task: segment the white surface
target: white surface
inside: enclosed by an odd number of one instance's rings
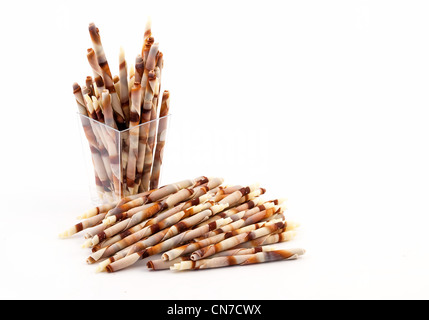
[[[427,39],[429,3],[421,1],[265,1],[263,6],[251,1],[186,2],[144,1],[63,2],[27,1],[9,3],[0,13],[2,48],[1,53],[2,123],[1,127],[2,207],[0,234],[2,248],[0,268],[0,298],[82,299],[330,299],[429,298],[428,204],[429,180],[428,124],[429,46]],[[117,70],[117,56],[122,45],[131,64],[141,47],[144,25],[149,14],[152,18],[154,35],[164,54],[163,88],[171,91],[171,110],[174,115],[164,169],[164,183],[200,176],[222,176],[229,184],[248,184],[259,181],[272,197],[288,197],[288,216],[302,223],[299,236],[285,247],[303,246],[308,253],[297,261],[184,273],[148,272],[144,263],[115,274],[94,274],[95,267],[86,265],[87,250],[80,248],[82,236],[60,241],[56,235],[75,223],[75,217],[91,207],[82,160],[72,89],[73,81],[82,82],[91,72],[84,55],[91,44],[86,25],[93,20],[99,28],[111,69]]]

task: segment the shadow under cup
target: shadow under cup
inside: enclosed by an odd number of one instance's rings
[[[122,198],[158,188],[161,176],[163,152],[171,119],[171,114],[122,131],[117,130],[100,122],[81,114],[77,114],[81,133],[82,146],[90,189],[90,194],[93,204],[98,204],[116,201]]]

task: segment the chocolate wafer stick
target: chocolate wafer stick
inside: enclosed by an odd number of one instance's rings
[[[129,147],[128,162],[127,166],[126,175],[127,186],[131,193],[134,189],[137,160],[138,155],[139,139],[139,135],[140,131],[139,127],[140,121],[141,89],[140,83],[135,83],[131,91],[131,100],[130,119],[129,142]]]
[[[65,238],[69,237],[86,229],[94,226],[100,223],[104,218],[106,213],[103,213],[84,220],[65,231],[60,234],[59,235],[60,238]]]
[[[120,90],[120,97],[121,107],[124,113],[127,128],[129,125],[130,117],[129,94],[128,82],[127,65],[123,48],[121,46],[120,50],[119,59],[119,64]]]
[[[270,234],[263,237],[239,244],[236,248],[248,248],[273,244],[284,242],[292,240],[296,235],[296,231],[285,229],[287,230],[280,233],[278,233]]]
[[[156,140],[156,136],[157,122],[155,121],[157,118],[157,98],[159,94],[159,82],[160,80],[155,70],[155,78],[153,79],[149,78],[148,83],[152,92],[153,97],[152,98],[152,105],[150,118],[149,129],[149,134],[148,138],[146,151],[145,156],[145,164],[143,180],[143,187],[147,189],[149,188],[149,183],[153,162],[153,158],[154,148]]]
[[[92,208],[86,211],[81,215],[77,217],[78,220],[85,219],[89,218],[102,213],[106,213],[111,209],[115,207],[119,201],[120,200],[118,200],[105,204]]]
[[[100,151],[98,141],[96,136],[92,127],[91,120],[88,119],[88,113],[82,91],[81,87],[77,83],[73,83],[73,91],[77,104],[81,122],[85,135],[88,141],[91,153],[94,169],[96,184],[100,181],[103,186],[106,193],[109,192],[110,183],[102,157],[102,152]]]
[[[139,145],[139,150],[137,168],[137,176],[136,183],[138,187],[142,184],[143,177],[144,173],[144,169],[151,169],[147,167],[148,161],[145,157],[146,155],[146,149],[150,147],[148,143],[149,136],[150,132],[150,126],[149,122],[151,119],[151,114],[153,106],[152,101],[153,97],[153,93],[150,85],[146,86],[145,92],[143,106],[141,114],[140,138]],[[156,77],[154,71],[150,71],[148,75],[148,81],[152,82],[156,80]],[[141,192],[146,190],[149,188],[144,186],[138,190]]]
[[[147,55],[149,51],[152,44],[153,44],[154,40],[151,36],[152,36],[152,31],[151,29],[152,23],[150,18],[149,17],[146,23],[144,32],[143,45],[141,55],[144,59],[145,62],[147,59]]]
[[[300,248],[284,250],[277,250],[265,252],[261,252],[254,254],[229,256],[213,258],[209,259],[205,259],[197,261],[183,261],[174,265],[170,269],[175,271],[192,270],[206,269],[240,265],[246,265],[270,262],[274,261],[287,260],[293,260],[305,254],[305,250]]]
[[[275,247],[269,246],[263,246],[265,247],[245,248],[233,249],[218,253],[211,258],[229,256],[233,255],[237,255],[254,254],[260,252],[266,252],[270,251],[277,250]],[[162,259],[150,260],[147,263],[148,269],[156,271],[161,270],[165,270],[170,269],[170,267],[174,265],[183,261],[192,261],[188,255],[183,257],[179,257],[173,260],[166,261]]]
[[[102,77],[103,72],[102,72],[101,68],[98,63],[96,55],[94,49],[90,48],[88,48],[87,51],[87,59],[92,69],[94,75],[94,79],[98,77]]]
[[[170,267],[177,263],[179,263],[183,261],[189,261],[191,260],[189,256],[184,256],[186,257],[180,257],[170,261],[165,261],[161,259],[151,260],[150,259],[147,263],[147,267],[151,270],[157,271],[160,270],[165,270],[170,269]]]
[[[152,171],[150,181],[150,189],[157,188],[159,183],[160,173],[161,168],[163,159],[164,148],[166,140],[168,120],[167,116],[169,113],[170,99],[170,95],[169,91],[164,91],[162,99],[159,118],[157,138],[156,146]]]
[[[121,107],[121,104],[114,85],[112,74],[109,67],[101,41],[99,30],[93,22],[89,26],[89,31],[92,42],[94,47],[95,55],[97,59],[98,64],[101,70],[101,75],[104,81],[106,88],[112,96],[111,95],[111,100],[112,106],[117,124],[121,129],[125,129],[125,116]]]

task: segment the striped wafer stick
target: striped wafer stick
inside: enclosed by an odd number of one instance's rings
[[[285,222],[270,223],[269,222],[263,227],[247,233],[240,234],[222,241],[214,245],[209,246],[198,250],[191,254],[191,259],[195,261],[206,258],[217,253],[234,247],[241,243],[249,241],[272,233],[278,230],[285,228]]]
[[[150,180],[152,171],[154,151],[154,148],[156,140],[156,135],[157,125],[156,121],[157,117],[157,112],[156,103],[158,94],[159,84],[159,79],[157,78],[155,72],[155,78],[153,81],[150,77],[148,83],[152,92],[153,96],[151,112],[151,116],[149,126],[149,133],[146,146],[145,153],[143,172],[141,183],[138,190],[148,190],[150,187]]]
[[[94,171],[97,185],[99,180],[104,188],[105,193],[109,193],[110,182],[106,168],[102,158],[102,153],[99,149],[99,146],[97,138],[93,130],[91,120],[88,119],[88,114],[85,101],[83,95],[81,87],[77,83],[73,83],[73,92],[77,103],[78,109],[79,114],[81,114],[80,118],[84,133],[88,141],[91,153],[91,155],[94,167]]]
[[[153,65],[153,69],[147,69],[146,67],[149,56],[151,49],[154,44],[154,38],[151,36],[145,38],[143,47],[142,51],[142,55],[145,67],[145,70],[142,77],[142,86],[144,90],[146,89],[148,76],[148,71],[153,70],[156,63],[156,61]],[[152,58],[156,60],[156,56],[151,55],[151,60]],[[156,51],[157,48],[152,49]]]
[[[232,206],[236,203],[244,196],[256,190],[259,186],[259,184],[254,184],[240,189],[239,190],[234,192],[226,197],[219,201],[220,204],[228,203],[231,207]]]
[[[153,192],[157,190],[155,189],[153,190],[151,190],[141,193],[130,195],[127,196],[122,198],[117,204],[116,207],[120,206],[131,201],[136,199],[140,197],[146,197],[152,193]]]
[[[66,238],[80,232],[85,229],[90,228],[98,224],[103,220],[106,213],[103,213],[84,220],[77,224],[72,227],[59,235],[60,238]]]
[[[275,219],[285,220],[286,219],[284,213],[285,212],[278,212],[280,213],[276,213],[271,216],[261,220],[262,222],[267,221],[269,221]],[[288,227],[290,226],[288,222]]]
[[[219,257],[227,256],[242,255],[249,254],[253,254],[261,252],[267,252],[271,251],[278,250],[275,246],[256,246],[258,247],[246,248],[236,248],[217,253],[217,254],[213,255],[212,258]],[[191,260],[190,258],[189,256],[189,260]]]
[[[277,250],[265,252],[261,252],[254,254],[229,256],[213,258],[209,259],[205,259],[197,261],[183,261],[174,265],[174,266],[169,269],[177,271],[188,270],[194,270],[216,268],[229,266],[242,265],[246,265],[262,263],[275,261],[286,260],[293,260],[306,253],[304,249],[297,248],[295,249],[281,250]]]
[[[148,88],[150,89],[143,89],[142,85],[142,92],[144,92],[144,97],[143,106],[141,110],[141,120],[139,142],[139,149],[137,167],[136,187],[139,188],[142,180],[143,174],[145,157],[148,139],[149,137],[149,131],[150,127],[149,123],[151,115],[152,101],[153,96],[149,85]],[[154,77],[154,73],[150,73],[149,77],[152,79]],[[140,192],[145,191],[145,189],[140,189]]]
[[[104,117],[106,125],[107,125],[115,129],[119,129],[115,121],[111,102],[111,96],[109,92],[109,90],[105,89],[102,92],[102,105]]]
[[[270,234],[263,237],[239,244],[236,248],[248,248],[262,246],[279,243],[289,241],[293,239],[296,235],[296,231],[291,230],[289,231],[285,231],[280,233]]]
[[[113,118],[112,108],[111,103],[111,96],[108,90],[104,89],[102,93],[102,103],[105,119],[106,124],[116,130],[107,130],[107,128],[104,128],[107,133],[106,140],[108,140],[110,135],[110,143],[108,143],[107,149],[109,154],[111,166],[114,189],[116,197],[121,198],[123,195],[123,180],[121,169],[121,164],[120,153],[118,152],[117,143],[120,139],[119,133],[116,131],[118,128]]]
[[[102,110],[101,107],[100,101],[98,100],[96,96],[92,96],[92,102],[93,106],[96,116],[97,121],[98,121],[103,124],[105,123],[104,119],[104,115]],[[101,98],[101,95],[100,96]],[[104,144],[104,141],[103,142]]]
[[[144,63],[141,54],[138,54],[135,61],[135,83],[141,83],[144,71]],[[141,95],[141,92],[140,93]]]
[[[130,120],[129,92],[128,84],[127,65],[123,48],[121,46],[120,50],[119,57],[119,66],[120,88],[120,97],[121,107],[124,113],[125,119],[127,126],[127,128]]]
[[[94,79],[96,79],[98,77],[102,77],[102,71],[98,63],[96,55],[94,49],[90,48],[88,48],[87,51],[87,58],[90,65],[92,69],[94,75]],[[104,86],[104,81],[103,84]]]
[[[118,200],[112,202],[95,207],[88,210],[81,215],[77,217],[78,220],[85,219],[89,218],[102,213],[106,213],[110,210],[116,206],[119,201]]]
[[[136,168],[138,154],[139,140],[139,135],[140,131],[139,127],[140,121],[141,89],[140,83],[135,83],[131,91],[131,102],[130,117],[129,144],[129,148],[128,161],[126,175],[127,186],[131,193],[134,189],[135,180]]]
[[[184,257],[179,257],[174,260],[166,261],[162,259],[151,260],[147,262],[148,269],[157,271],[160,270],[165,270],[170,269],[170,267],[174,265],[183,261],[192,261],[188,255]],[[258,247],[247,249],[248,248],[232,249],[227,251],[221,252],[211,257],[213,258],[221,256],[240,255],[248,254],[252,254],[260,252],[266,252],[276,250],[278,250],[274,247],[267,246],[263,247]]]
[[[96,55],[98,66],[99,64],[100,69],[105,69],[106,74],[108,74],[112,79],[112,76],[104,51],[101,41],[99,33],[99,29],[96,27],[94,23],[90,23],[89,26],[89,31],[92,43],[93,43],[94,49]]]
[[[153,98],[158,88],[157,83],[157,79],[155,69],[157,61],[156,60],[159,49],[159,43],[153,43],[150,47],[147,57],[144,58],[144,71],[142,79],[142,86],[144,94],[143,110],[141,114],[144,114],[142,121],[146,120],[148,121],[153,120],[154,112]],[[144,154],[142,153],[141,162],[138,162],[142,165],[140,168],[142,174],[139,179],[138,184],[140,185],[139,190],[146,190],[149,188],[150,172],[148,177],[147,171],[151,171],[152,164],[152,160],[151,160],[153,152],[151,147],[152,143],[151,136],[154,129],[150,130],[150,124],[149,128],[145,128],[146,149]],[[143,177],[146,171],[146,178]]]
[[[273,202],[265,202],[255,207],[250,209],[243,212],[240,212],[230,217],[235,221],[239,220],[240,219],[246,219],[258,213],[265,211],[269,209],[275,208],[274,212],[275,211],[281,207],[279,206],[275,206]]]
[[[146,23],[144,32],[143,45],[141,54],[145,62],[147,59],[147,55],[149,51],[152,44],[153,44],[154,40],[152,37],[151,39],[152,33],[151,27],[152,23],[150,18],[149,18]]]
[[[101,97],[102,92],[106,89],[104,85],[104,82],[101,76],[96,76],[94,80],[95,82],[96,94],[97,92],[96,97],[98,99],[102,98]],[[104,119],[104,116],[103,117]]]
[[[189,256],[184,256],[186,257],[180,257],[170,261],[165,261],[161,259],[151,260],[150,259],[147,263],[147,267],[151,270],[165,270],[170,269],[170,267],[177,263],[179,263],[183,261],[189,261],[191,260]]]
[[[121,88],[120,79],[118,75],[115,75],[113,78],[114,88],[115,86],[115,91],[116,91],[119,102],[120,102],[120,92]],[[123,128],[124,130],[127,129],[127,126],[124,126]],[[126,123],[125,115],[124,113],[124,120]],[[122,108],[122,103],[121,105],[121,110]]]
[[[131,64],[129,70],[129,79],[128,84],[129,92],[130,94],[131,89],[135,82],[135,68],[133,64]]]
[[[168,121],[167,116],[169,112],[170,99],[170,95],[169,91],[164,91],[162,98],[158,127],[157,140],[152,171],[150,181],[150,189],[157,188],[159,183],[160,174],[160,170],[162,165],[164,148],[166,140],[167,130]]]
[[[214,200],[215,201],[217,202],[221,200],[226,196],[224,195],[230,194],[243,188],[243,186],[239,185],[234,185],[236,186],[232,186],[226,187],[219,191]]]
[[[159,95],[161,91],[161,71],[159,67],[157,65],[155,68],[155,73],[157,81],[156,86],[156,87],[154,90],[153,104],[154,106],[154,116],[151,118],[155,119],[158,118],[159,112],[159,107],[158,109],[159,101]],[[159,55],[159,51],[157,57],[158,60]]]
[[[94,96],[95,95],[94,91],[93,80],[91,76],[87,76],[85,82],[86,86],[89,90],[89,94],[90,96]]]
[[[89,115],[87,109],[86,104],[82,90],[78,83],[74,83],[73,86],[73,94],[74,94],[78,109],[78,113],[84,117],[80,117],[82,126],[83,127],[84,133],[90,145],[96,148],[98,147],[98,142],[96,137],[94,133],[89,118],[88,120]]]
[[[121,107],[120,101],[115,88],[112,75],[105,54],[101,41],[99,33],[99,29],[96,27],[94,23],[90,23],[89,28],[90,37],[93,44],[96,58],[102,74],[101,75],[103,78],[106,88],[112,96],[111,98],[112,102],[112,107],[114,111],[115,115],[115,119],[120,128],[124,128],[125,121],[125,117]]]
[[[142,124],[146,125],[141,126],[139,151],[138,165],[137,169],[138,173],[138,178],[136,182],[138,186],[142,185],[142,188],[138,189],[141,191],[147,190],[150,186],[144,184],[145,170],[146,168],[146,171],[151,169],[151,160],[146,159],[147,152],[151,153],[153,150],[145,151],[150,149],[150,143],[149,138],[151,133],[150,130],[150,122],[152,114],[153,106],[153,90],[152,92],[153,83],[156,82],[156,76],[153,70],[148,73],[148,79],[149,85],[146,86],[142,111]]]
[[[112,162],[108,152],[106,149],[106,146],[112,146],[113,143],[110,138],[106,136],[106,128],[95,121],[91,121],[91,125],[94,133],[97,138],[98,144],[98,148],[100,152],[106,173],[111,182],[115,180],[113,178],[112,167]],[[99,108],[97,99],[93,100],[90,98],[88,94],[85,94],[84,99],[85,99],[88,112],[89,116],[94,120],[98,120],[98,116],[95,108]],[[113,190],[114,186],[110,183],[110,189]]]

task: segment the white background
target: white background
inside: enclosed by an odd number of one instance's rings
[[[421,1],[219,1],[33,1],[11,1],[0,10],[1,44],[1,146],[0,299],[383,299],[429,299],[428,201],[429,183],[429,90],[429,2]],[[163,182],[169,183],[202,175],[223,177],[228,184],[248,184],[259,182],[272,197],[287,197],[287,217],[303,224],[296,239],[282,247],[304,247],[308,254],[296,261],[183,273],[149,272],[143,262],[129,269],[113,274],[94,274],[95,266],[86,265],[87,250],[81,248],[82,236],[60,241],[56,235],[76,223],[75,217],[91,207],[72,89],[72,82],[82,82],[91,71],[86,59],[86,49],[92,46],[87,28],[90,22],[97,23],[112,71],[117,70],[119,47],[123,45],[129,65],[141,49],[144,26],[148,15],[152,18],[154,36],[164,54],[163,88],[170,90],[173,118],[166,153]]]

